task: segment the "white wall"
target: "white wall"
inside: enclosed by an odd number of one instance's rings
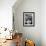
[[[31,39],[35,41],[36,46],[41,46],[41,1],[39,0],[23,0],[23,2],[21,2],[19,6],[16,8],[14,7],[13,11],[14,9],[14,13],[15,25],[15,29],[19,30],[18,31],[18,32],[22,32],[23,33],[23,37],[26,38]],[[23,24],[23,12],[26,12],[24,11],[29,12],[35,12],[35,27],[24,27]],[[14,6],[16,6],[15,4]]]
[[[0,0],[0,27],[6,27],[10,29],[12,28],[12,7],[16,1],[17,0]]]
[[[46,46],[46,0],[42,0],[41,3],[41,34],[42,42],[42,46]]]

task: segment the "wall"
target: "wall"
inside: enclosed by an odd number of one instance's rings
[[[15,30],[18,30],[18,32],[22,32],[23,34],[24,39],[27,39],[25,38],[29,39],[34,40],[36,45],[37,46],[41,46],[41,1],[39,0],[24,0],[20,3],[21,4],[16,7],[18,8],[14,7],[13,8],[14,15],[15,23],[14,21],[15,26]],[[26,12],[24,11],[29,12],[35,12],[35,27],[24,27],[23,24],[23,12]],[[16,6],[15,4],[14,6]],[[19,1],[18,0],[18,2],[19,2]]]
[[[17,1],[15,0],[0,0],[0,27],[6,27],[10,29],[12,28],[12,8],[13,4]]]
[[[42,0],[41,3],[41,37],[42,39],[41,38],[42,42],[42,46],[46,46],[46,0]]]

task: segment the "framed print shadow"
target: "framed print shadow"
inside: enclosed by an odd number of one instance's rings
[[[35,12],[23,12],[23,26],[28,27],[34,27],[35,25]]]

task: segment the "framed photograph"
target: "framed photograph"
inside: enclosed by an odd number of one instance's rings
[[[23,12],[23,26],[28,27],[36,26],[35,25],[35,12]]]

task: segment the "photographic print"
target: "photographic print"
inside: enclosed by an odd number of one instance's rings
[[[23,12],[23,26],[30,27],[35,25],[35,12]]]

